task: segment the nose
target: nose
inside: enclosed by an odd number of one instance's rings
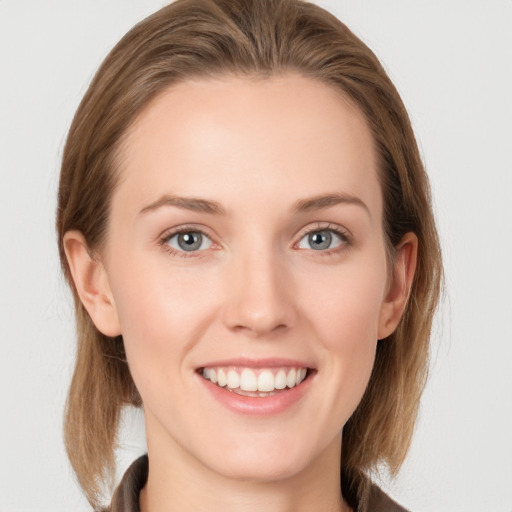
[[[225,305],[224,320],[227,327],[231,330],[242,332],[251,337],[260,337],[289,329],[296,321],[296,307],[293,300],[293,284],[289,270],[284,262],[280,261],[279,257],[269,251],[251,252],[244,257],[234,258],[231,263],[227,281],[227,300]]]

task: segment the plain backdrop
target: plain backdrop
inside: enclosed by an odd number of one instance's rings
[[[398,88],[409,111],[431,179],[446,268],[446,297],[435,324],[431,377],[422,401],[421,412],[409,457],[395,482],[384,478],[381,485],[402,504],[415,512],[512,512],[512,101],[512,0],[325,0],[317,2],[337,15],[377,53]],[[62,149],[71,118],[88,83],[106,53],[133,24],[166,3],[160,0],[0,0],[0,501],[0,512],[89,511],[70,469],[62,445],[62,412],[74,355],[73,310],[59,268],[54,228],[57,182]],[[141,415],[128,414],[121,438],[121,468],[144,450]]]

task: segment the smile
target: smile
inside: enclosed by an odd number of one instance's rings
[[[240,395],[256,397],[265,397],[274,395],[279,391],[296,387],[307,377],[307,368],[296,367],[276,368],[263,368],[259,369],[238,367],[211,367],[207,368],[203,368],[200,373],[206,379],[221,388],[227,388],[228,390]]]

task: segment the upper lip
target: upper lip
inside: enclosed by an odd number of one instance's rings
[[[252,368],[272,368],[276,367],[313,368],[311,364],[305,361],[298,360],[287,358],[253,358],[240,357],[234,358],[211,361],[199,366],[197,369],[217,367],[225,367],[234,366]]]

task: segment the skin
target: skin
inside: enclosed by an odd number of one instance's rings
[[[120,182],[112,198],[112,208],[106,244],[92,257],[80,232],[68,232],[65,247],[79,294],[97,327],[108,336],[123,335],[130,370],[144,403],[150,469],[148,482],[141,496],[141,511],[266,510],[270,512],[346,510],[339,488],[341,430],[360,400],[370,377],[378,341],[393,332],[405,307],[415,266],[417,245],[415,236],[408,233],[398,248],[392,268],[388,265],[382,222],[383,204],[372,137],[362,113],[347,99],[329,86],[298,75],[290,74],[265,79],[230,76],[178,84],[170,88],[145,109],[125,137],[120,154]],[[196,370],[212,361],[233,358],[294,358],[315,369],[304,396],[277,415],[244,415],[228,409],[207,392]],[[175,229],[204,232],[201,250],[186,252],[179,249]],[[168,197],[196,198],[216,202],[222,212],[192,210]],[[328,249],[314,250],[307,231],[332,230],[333,242]],[[310,200],[337,193],[342,199],[323,204]]]

